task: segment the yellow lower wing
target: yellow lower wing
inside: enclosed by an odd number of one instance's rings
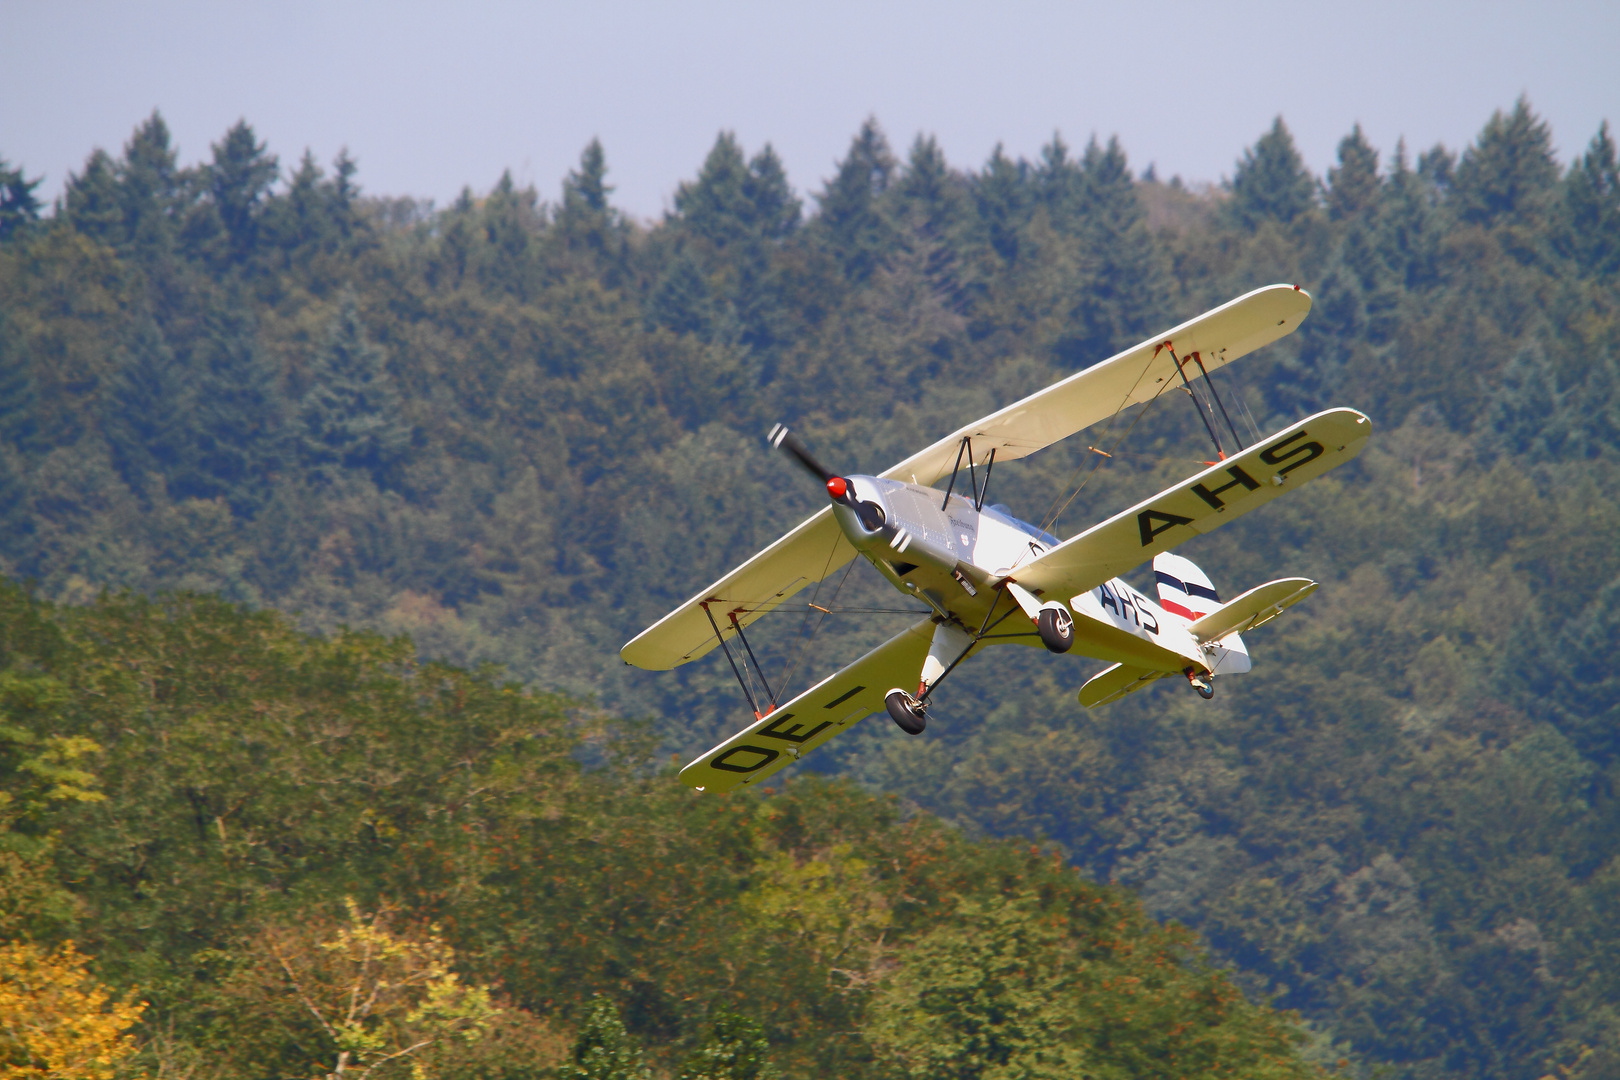
[[[873,712],[885,710],[884,697],[895,686],[914,690],[934,633],[931,621],[924,619],[906,629],[840,671],[770,713],[730,739],[687,765],[680,773],[681,781],[701,791],[727,791],[740,785],[753,784],[777,772]]]

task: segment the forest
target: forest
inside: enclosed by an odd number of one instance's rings
[[[1212,187],[1134,167],[1118,137],[959,167],[925,134],[899,153],[872,119],[818,192],[795,193],[775,152],[721,133],[657,222],[615,208],[607,152],[593,141],[553,199],[504,177],[446,207],[363,190],[355,160],[280,159],[244,119],[189,165],[154,112],[116,153],[97,148],[49,207],[26,163],[0,158],[0,691],[0,1076],[213,1077],[1360,1077],[1596,1080],[1620,1065],[1620,543],[1620,167],[1607,123],[1561,165],[1549,127],[1522,98],[1460,148],[1375,147],[1353,127],[1323,177],[1309,172],[1279,117]],[[1232,593],[1286,573],[1322,582],[1314,597],[1250,638],[1256,668],[1207,701],[1168,683],[1090,713],[1074,697],[1100,665],[1030,649],[989,656],[954,674],[921,738],[872,717],[762,790],[703,797],[678,785],[673,770],[750,719],[719,655],[664,674],[624,667],[619,645],[816,509],[818,490],[763,438],[786,421],[835,469],[878,471],[976,417],[1254,287],[1298,283],[1315,301],[1299,332],[1223,371],[1222,393],[1261,432],[1339,404],[1372,417],[1373,441],[1353,464],[1180,549]],[[996,470],[994,500],[1066,537],[1197,469],[1209,452],[1192,405],[1170,400]],[[903,615],[824,615],[800,603],[758,624],[763,670],[801,689],[901,627]],[[883,607],[886,584],[859,568],[818,593],[825,607]]]

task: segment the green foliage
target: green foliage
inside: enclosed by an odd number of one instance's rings
[[[40,205],[34,191],[42,181],[43,177],[27,180],[21,167],[13,168],[0,156],[0,243],[10,239],[24,227],[38,218]]]
[[[778,1075],[769,1060],[769,1046],[762,1025],[744,1016],[724,1012],[714,1020],[710,1037],[686,1060],[677,1076],[679,1080],[773,1080]]]
[[[571,1080],[648,1080],[650,1074],[611,1000],[599,996],[593,998],[586,1010],[572,1053],[572,1068],[566,1073]]]

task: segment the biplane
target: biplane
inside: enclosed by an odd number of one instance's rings
[[[759,782],[873,713],[884,712],[909,735],[924,732],[933,693],[958,666],[993,644],[1040,644],[1053,653],[1076,653],[1111,664],[1081,686],[1079,703],[1096,708],[1164,678],[1184,679],[1201,697],[1212,697],[1215,679],[1251,669],[1243,635],[1310,595],[1317,583],[1300,577],[1267,582],[1223,603],[1210,579],[1194,563],[1170,551],[1355,458],[1371,435],[1369,417],[1346,407],[1319,412],[1245,445],[1210,375],[1294,331],[1310,311],[1312,298],[1296,285],[1257,289],[971,423],[877,475],[840,474],[825,467],[798,436],[779,424],[769,435],[771,445],[790,454],[824,485],[828,504],[774,543],[643,631],[620,650],[625,662],[645,669],[668,670],[722,649],[755,716],[753,724],[684,767],[680,779],[700,791],[721,791]],[[1215,459],[1195,475],[1064,540],[986,500],[994,465],[1021,458],[1172,391],[1192,397],[1215,448]],[[746,628],[860,556],[925,616],[847,666],[784,703],[771,693],[746,635]],[[1158,598],[1152,600],[1120,577],[1151,560]]]

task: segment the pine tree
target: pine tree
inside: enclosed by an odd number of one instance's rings
[[[39,449],[40,435],[38,420],[39,395],[25,343],[4,310],[0,308],[0,442],[23,454]]]
[[[327,332],[326,340],[311,369],[311,383],[299,409],[299,435],[305,462],[327,475],[336,468],[365,472],[381,487],[409,447],[410,433],[402,419],[399,398],[384,366],[382,351],[368,341],[354,296],[346,292]]]
[[[886,139],[875,118],[868,118],[861,126],[835,176],[818,199],[820,207],[819,225],[850,281],[865,281],[881,263],[893,244],[893,230],[879,202],[889,188],[897,165]]]
[[[1041,158],[1032,178],[1037,197],[1047,209],[1054,224],[1061,230],[1071,229],[1083,210],[1085,181],[1080,163],[1071,156],[1067,145],[1058,133],[1054,132],[1052,139],[1041,151]]]
[[[180,177],[176,165],[176,152],[170,143],[170,134],[160,114],[156,110],[139,126],[127,144],[118,170],[124,234],[129,245],[136,251],[148,257],[168,252],[174,243],[175,218],[181,199]]]
[[[133,491],[149,493],[148,482],[154,475],[161,478],[178,473],[196,437],[189,429],[192,416],[186,375],[150,314],[137,322],[128,342],[119,349],[115,369],[102,397],[102,424],[116,468]]]
[[[1327,176],[1328,187],[1326,199],[1329,216],[1334,220],[1346,220],[1362,215],[1376,205],[1379,192],[1378,155],[1366,140],[1358,122],[1338,146],[1338,166],[1329,170]]]
[[[1605,121],[1583,155],[1572,164],[1564,183],[1561,221],[1555,242],[1560,251],[1588,275],[1606,275],[1620,273],[1620,170],[1617,166],[1616,147]]]
[[[1092,138],[1080,162],[1076,228],[1087,253],[1088,281],[1075,308],[1073,338],[1060,349],[1071,366],[1093,362],[1151,332],[1165,314],[1162,297],[1167,293],[1164,257],[1148,223],[1123,149],[1115,136],[1103,148]]]
[[[1499,382],[1483,409],[1477,435],[1479,446],[1488,459],[1504,454],[1526,463],[1540,463],[1560,459],[1573,433],[1571,419],[1557,384],[1556,375],[1542,347],[1535,341],[1520,349],[1502,371]]]
[[[11,167],[4,157],[0,157],[0,243],[4,242],[38,218],[40,206],[35,191],[44,177],[37,177],[31,181],[27,180],[22,169]]]
[[[773,1080],[778,1075],[769,1058],[769,1045],[762,1026],[756,1021],[732,1013],[723,1013],[715,1019],[709,1039],[686,1060],[678,1074],[678,1080]]]
[[[1023,162],[1015,163],[1005,156],[1002,146],[998,143],[980,174],[975,178],[973,189],[979,218],[985,227],[991,248],[1007,263],[1016,262],[1019,252],[1019,237],[1027,223],[1028,203],[1026,167]]]
[[[213,161],[205,170],[212,203],[227,236],[232,257],[240,261],[252,254],[257,242],[258,216],[279,173],[278,159],[266,152],[266,145],[257,141],[255,133],[245,120],[239,120],[226,134],[222,142],[212,145]]]
[[[722,130],[707,157],[695,182],[680,184],[674,198],[675,212],[690,231],[722,249],[744,237],[752,231],[753,204],[748,191],[749,174],[747,165],[733,133]]]
[[[1510,115],[1497,110],[1474,143],[1463,155],[1456,168],[1452,186],[1460,217],[1487,226],[1503,222],[1522,222],[1544,210],[1560,173],[1552,151],[1550,127],[1533,114],[1525,97],[1520,97]]]
[[[906,166],[895,186],[895,196],[901,213],[912,227],[935,239],[943,239],[958,226],[966,209],[961,186],[952,174],[935,137],[918,135],[911,149]]]
[[[237,515],[252,516],[268,497],[269,484],[285,465],[285,403],[276,374],[259,345],[255,323],[240,295],[226,295],[208,314],[199,359],[192,425],[197,437],[169,488],[176,497],[227,498]]]
[[[792,234],[800,224],[803,205],[793,193],[781,160],[768,142],[749,162],[749,174],[745,182],[745,192],[752,206],[752,219],[755,230],[766,240],[781,240]]]
[[[565,1066],[561,1071],[568,1080],[649,1080],[651,1074],[643,1062],[642,1055],[626,1030],[615,1006],[610,999],[596,994],[588,1006],[585,1018],[579,1029],[573,1049],[571,1066]]]
[[[583,151],[578,169],[570,172],[563,182],[563,199],[555,219],[559,236],[568,250],[587,256],[598,277],[611,285],[624,275],[627,254],[622,222],[607,200],[613,189],[606,181],[607,167],[603,147],[598,139],[593,138]]]
[[[1409,289],[1428,287],[1438,282],[1440,228],[1435,218],[1438,192],[1423,176],[1409,167],[1403,140],[1397,146],[1381,203],[1376,244],[1376,250],[1399,282]]]
[[[122,200],[113,160],[104,150],[96,149],[87,160],[82,173],[69,175],[64,196],[64,215],[75,230],[103,244],[119,247],[125,240]]]
[[[1231,183],[1230,211],[1240,225],[1252,229],[1267,219],[1287,224],[1314,208],[1317,183],[1304,166],[1282,117],[1278,115],[1273,125],[1239,161]]]

